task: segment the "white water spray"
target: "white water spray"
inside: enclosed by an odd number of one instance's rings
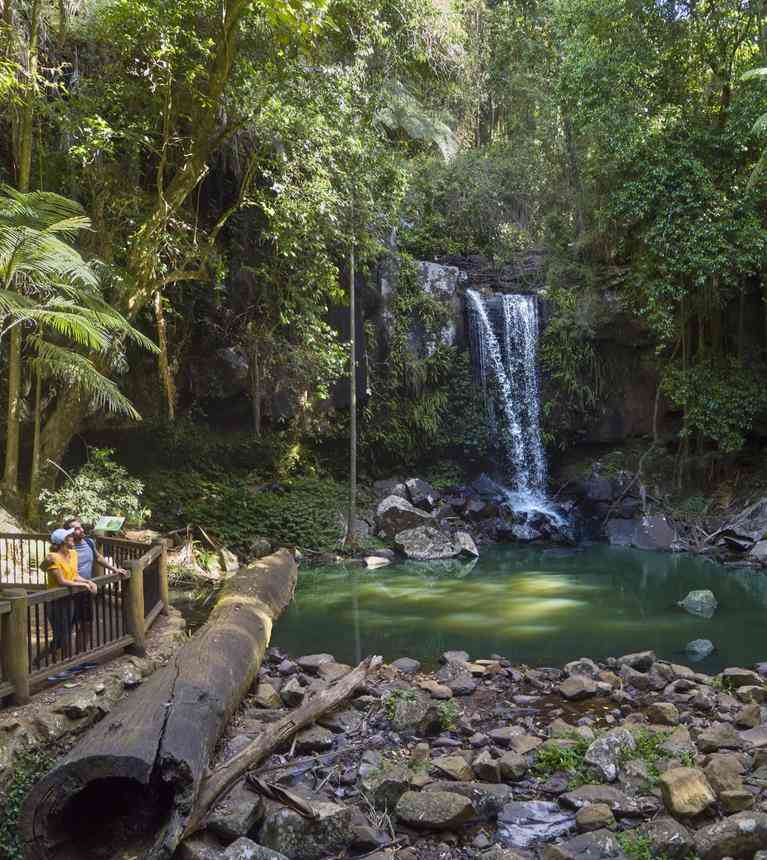
[[[480,377],[488,415],[493,422],[497,410],[506,431],[505,439],[508,443],[509,480],[513,488],[508,493],[515,509],[537,510],[561,519],[546,498],[546,462],[540,427],[540,401],[536,361],[539,326],[536,298],[530,295],[496,294],[487,299],[470,289],[466,294],[469,303],[471,339]],[[497,397],[488,388],[487,375],[491,373],[497,384]],[[490,314],[496,317],[495,326]]]

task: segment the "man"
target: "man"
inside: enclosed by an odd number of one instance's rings
[[[74,542],[74,548],[77,554],[77,575],[84,580],[89,581],[94,577],[94,564],[98,564],[105,570],[124,576],[128,574],[127,570],[115,567],[106,560],[98,551],[92,538],[86,537],[80,518],[76,517],[68,519],[65,523],[65,528],[72,531]],[[91,624],[93,617],[93,604],[89,593],[80,593],[75,598],[75,621],[80,648],[84,645],[88,638],[86,634],[86,627]]]
[[[106,570],[125,577],[128,573],[126,569],[114,567],[97,551],[95,543],[92,538],[86,537],[85,532],[79,517],[74,517],[67,520],[64,525],[66,529],[73,529],[74,547],[78,556],[78,574],[81,578],[89,580],[93,578],[93,572],[94,562]]]

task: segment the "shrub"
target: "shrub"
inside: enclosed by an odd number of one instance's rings
[[[56,490],[43,490],[39,498],[43,509],[51,523],[58,523],[70,516],[79,515],[85,523],[93,524],[103,515],[124,516],[131,525],[141,526],[151,512],[143,506],[141,499],[144,487],[141,481],[130,476],[125,468],[113,461],[114,449],[90,449],[88,461],[74,477],[69,477],[63,486]]]

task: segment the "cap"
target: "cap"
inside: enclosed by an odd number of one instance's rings
[[[75,530],[73,529],[58,528],[53,531],[50,536],[51,545],[59,545],[63,543],[67,537],[73,534]]]

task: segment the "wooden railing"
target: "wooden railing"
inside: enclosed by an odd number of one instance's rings
[[[45,575],[39,566],[45,556],[40,547],[48,548],[43,534],[0,534],[0,699],[10,695],[16,705],[29,700],[31,690],[56,675],[85,661],[102,660],[127,649],[140,655],[145,654],[147,632],[158,616],[168,607],[167,548],[164,541],[148,544],[109,538],[95,538],[99,552],[130,572],[127,577],[116,574],[93,577],[98,589],[95,595],[67,587],[46,589]]]

